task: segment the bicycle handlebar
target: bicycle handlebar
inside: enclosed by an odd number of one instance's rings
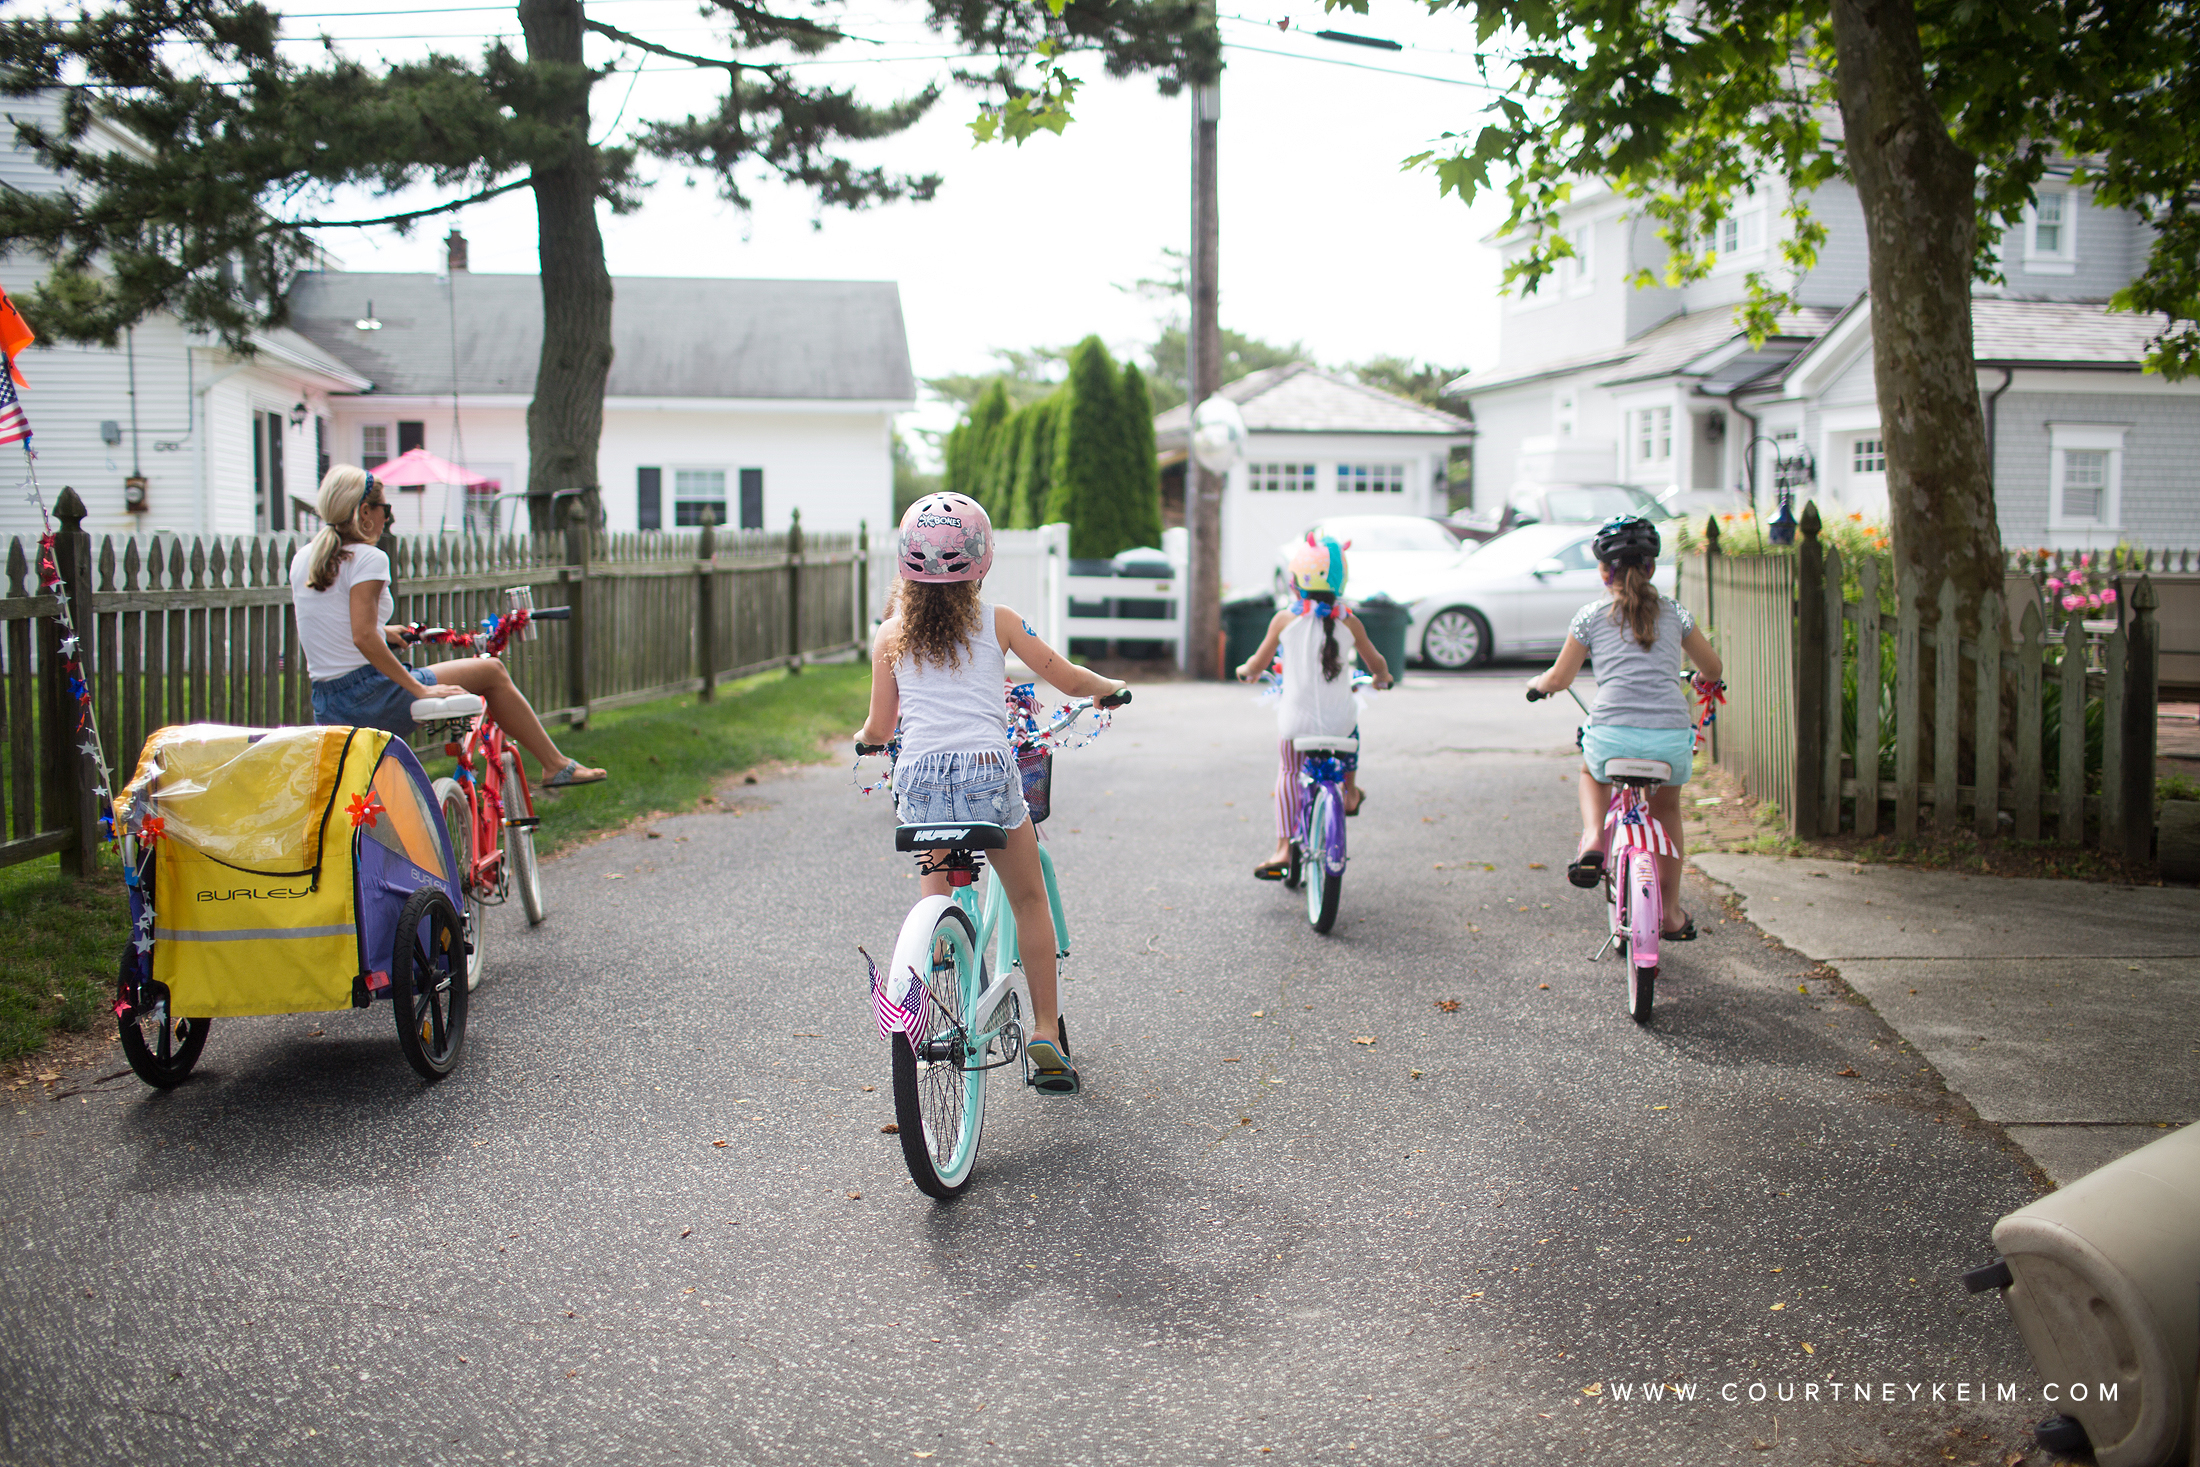
[[[1098,700],[1094,706],[1111,709],[1126,705],[1133,701],[1131,688],[1126,687]]]
[[[530,620],[569,620],[573,609],[569,606],[533,609],[529,614]]]

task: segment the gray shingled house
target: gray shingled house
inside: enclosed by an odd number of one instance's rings
[[[1445,515],[1449,507],[1446,468],[1452,448],[1473,442],[1473,422],[1302,362],[1255,372],[1223,386],[1218,394],[1237,404],[1247,423],[1248,441],[1243,460],[1226,475],[1222,516],[1222,578],[1231,591],[1265,591],[1270,585],[1277,545],[1326,517],[1344,514]],[[1175,522],[1181,522],[1183,466],[1188,457],[1190,409],[1181,404],[1156,416],[1155,431],[1166,491],[1174,484]]]
[[[812,530],[880,529],[892,521],[892,416],[913,406],[915,393],[897,287],[893,283],[624,277],[614,279],[613,344],[599,459],[606,523],[614,531],[693,526],[707,513],[724,526],[783,529],[796,506]],[[372,382],[368,390],[330,394],[321,451],[326,459],[373,466],[419,445],[491,479],[471,493],[432,489],[401,496],[400,533],[484,523],[488,498],[526,487],[526,415],[542,341],[541,297],[535,276],[470,274],[458,239],[446,274],[332,272],[300,275],[290,295],[295,330]]]

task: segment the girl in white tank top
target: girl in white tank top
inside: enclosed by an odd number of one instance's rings
[[[1253,681],[1281,648],[1282,664],[1279,706],[1279,763],[1275,786],[1276,844],[1271,856],[1253,869],[1257,880],[1282,880],[1287,866],[1290,842],[1297,834],[1302,820],[1300,762],[1294,739],[1357,736],[1357,712],[1348,657],[1338,635],[1342,629],[1378,689],[1390,686],[1392,672],[1342,597],[1346,576],[1345,545],[1309,534],[1307,544],[1296,549],[1290,562],[1295,604],[1276,613],[1260,647],[1236,672],[1241,681]],[[1357,815],[1366,795],[1357,786],[1357,754],[1344,756],[1346,815]]]
[[[856,737],[860,745],[886,745],[899,729],[903,745],[894,776],[898,814],[904,823],[989,821],[1005,828],[1008,844],[987,857],[1015,912],[1020,960],[1034,1008],[1027,1046],[1037,1087],[1045,1094],[1074,1094],[1081,1083],[1060,1042],[1054,930],[1033,826],[1007,737],[1006,656],[1010,654],[1069,697],[1105,698],[1126,686],[1068,661],[1042,641],[1015,611],[980,599],[980,578],[991,563],[991,528],[982,508],[962,495],[933,495],[919,501],[904,518],[896,556],[903,576],[874,641],[870,715]],[[950,888],[944,872],[921,876],[923,895],[946,895]]]

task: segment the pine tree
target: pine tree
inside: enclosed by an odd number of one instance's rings
[[[1022,444],[1013,487],[1012,528],[1034,529],[1046,522],[1053,479],[1056,437],[1066,391],[1059,389],[1022,410],[1030,422]]]
[[[943,487],[946,491],[963,494],[983,504],[994,437],[1011,410],[1007,388],[997,379],[976,399],[967,415],[949,433],[942,448],[945,465]]]
[[[1135,543],[1125,537],[1120,489],[1123,483],[1119,373],[1100,338],[1090,335],[1072,349],[1055,444],[1055,461],[1046,514],[1048,522],[1066,522],[1070,528],[1070,554],[1073,559],[1106,559]]]
[[[1158,463],[1153,426],[1153,408],[1147,384],[1136,363],[1126,363],[1121,377],[1119,398],[1122,423],[1125,529],[1133,546],[1160,548],[1163,531]]]

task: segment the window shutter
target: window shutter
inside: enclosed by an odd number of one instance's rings
[[[658,467],[640,467],[637,471],[637,526],[641,531],[662,529],[662,469]]]
[[[419,421],[399,421],[397,425],[398,435],[398,451],[400,455],[407,452],[424,447],[425,424]]]
[[[740,525],[742,529],[764,529],[764,471],[760,468],[744,468],[739,471]]]

